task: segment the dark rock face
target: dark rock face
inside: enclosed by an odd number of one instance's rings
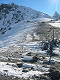
[[[52,80],[60,80],[60,72],[54,68],[50,68],[50,72],[49,75],[51,79]]]
[[[22,72],[28,72],[28,70],[24,69],[23,68]]]
[[[43,50],[47,50],[48,48],[48,43],[45,43],[42,49]]]
[[[37,62],[38,59],[35,55],[31,61],[32,62]]]
[[[17,63],[17,65],[20,69],[23,65],[23,63]]]
[[[32,53],[30,52],[26,54],[28,55],[26,56],[31,56]]]

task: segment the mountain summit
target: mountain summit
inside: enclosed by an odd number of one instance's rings
[[[53,16],[53,18],[58,19],[60,19],[60,15],[56,10]]]
[[[39,18],[50,18],[50,16],[48,14],[34,10],[28,7],[23,6],[19,6],[13,3],[9,4],[2,4],[4,3],[0,4],[0,25],[3,27],[8,26],[8,28],[11,24],[15,25],[13,24],[20,22],[22,20],[27,20]]]
[[[24,20],[25,21],[29,22],[29,20],[33,20],[39,18],[51,18],[48,14],[31,9],[33,8],[22,6],[16,5],[16,4],[12,2],[11,4],[5,4],[1,3],[0,6],[0,35],[3,34],[5,34],[5,32],[11,29],[13,25],[15,25],[20,22]]]

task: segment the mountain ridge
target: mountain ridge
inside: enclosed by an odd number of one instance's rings
[[[22,20],[28,20],[30,19],[43,18],[41,17],[46,18],[51,18],[48,14],[31,9],[33,8],[23,6],[19,6],[13,3],[9,4],[0,4],[0,21],[2,24],[2,25],[6,26],[7,25],[8,26],[12,24],[17,23]]]
[[[11,30],[12,27],[10,26],[13,26],[20,22],[24,20],[24,21],[29,22],[31,21],[29,20],[33,20],[39,18],[51,18],[51,16],[49,16],[49,15],[42,12],[37,11],[32,9],[33,8],[22,6],[16,5],[16,4],[12,2],[13,3],[7,4],[1,3],[0,6],[0,35],[4,34],[7,32],[5,31]]]

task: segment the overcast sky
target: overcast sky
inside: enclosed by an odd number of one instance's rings
[[[38,11],[40,11],[48,14],[52,16],[57,9],[57,11],[60,15],[60,3],[59,5],[60,1],[59,3],[60,0],[0,0],[0,3],[10,3],[14,2],[16,4],[24,6],[30,7]]]

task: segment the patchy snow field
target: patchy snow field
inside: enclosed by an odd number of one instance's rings
[[[23,21],[20,22],[14,25],[11,30],[6,32],[6,34],[0,36],[0,73],[4,75],[13,76],[21,78],[26,78],[24,79],[31,77],[35,75],[41,75],[47,73],[49,73],[49,68],[50,70],[51,65],[43,64],[44,61],[48,61],[49,59],[49,57],[46,53],[48,52],[45,50],[42,51],[42,47],[43,47],[42,41],[38,40],[41,39],[38,37],[41,37],[37,35],[34,31],[38,25],[38,23],[42,22],[40,21],[43,20],[43,22],[46,20],[47,20],[50,25],[57,27],[60,25],[59,23],[51,23],[51,22],[49,23],[50,19],[45,18],[47,19],[43,19],[45,20],[41,19],[38,18],[37,22],[35,21],[37,20],[35,20],[31,22],[31,21],[27,23]],[[60,50],[59,46],[60,46],[59,44],[57,49],[57,47],[55,47],[53,52],[56,54],[58,54],[60,56]],[[56,57],[52,57],[52,61],[58,62],[57,63],[57,65],[60,61],[60,57]],[[30,61],[32,60],[35,55],[38,59],[37,62],[33,63],[29,62]],[[17,65],[17,63],[18,63],[21,62],[22,64],[23,65],[19,68]],[[56,24],[56,26],[54,25]],[[27,62],[25,62],[26,60]]]
[[[18,68],[12,66],[17,64],[6,62],[0,62],[0,73],[4,75],[5,74],[6,75],[13,76],[11,75],[18,77],[22,78],[22,77],[26,78],[31,77],[34,75],[38,75],[41,74],[39,75],[46,73],[47,73],[47,72],[49,68],[45,68],[40,65],[35,66],[37,65],[27,63],[22,66],[24,67]],[[29,67],[34,67],[35,70],[34,71],[32,70],[26,72],[22,72],[23,68],[31,68]],[[43,69],[45,71],[43,72],[42,72]],[[40,71],[40,70],[41,70],[41,71]]]

